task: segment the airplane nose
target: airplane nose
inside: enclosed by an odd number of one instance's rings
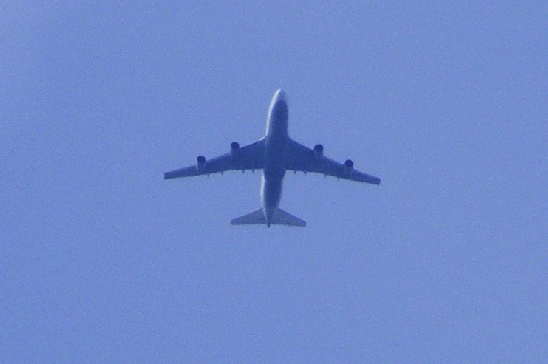
[[[276,92],[276,96],[274,97],[278,100],[281,100],[287,102],[286,93],[282,89],[278,89]]]

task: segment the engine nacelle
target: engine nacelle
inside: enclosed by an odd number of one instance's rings
[[[198,156],[197,159],[197,165],[196,165],[198,172],[202,172],[203,171],[205,167],[206,159],[204,156]]]
[[[352,160],[348,159],[347,159],[344,164],[344,173],[346,174],[350,174],[353,170],[354,164]]]
[[[322,144],[316,144],[313,149],[314,157],[317,159],[319,159],[323,157],[323,154],[324,148]]]
[[[232,157],[238,156],[240,148],[240,144],[239,143],[234,141],[234,142],[231,143],[230,148],[230,153]]]

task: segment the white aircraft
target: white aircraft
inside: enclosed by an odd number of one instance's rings
[[[319,173],[343,179],[380,185],[380,179],[354,169],[352,160],[348,159],[342,164],[323,156],[324,147],[320,144],[311,149],[291,139],[288,134],[288,106],[286,93],[280,89],[275,92],[269,107],[266,128],[266,135],[261,139],[251,144],[241,147],[238,142],[232,142],[230,146],[230,152],[209,160],[202,156],[197,157],[198,164],[164,173],[164,179],[169,179],[205,175],[232,170],[263,170],[262,181],[260,192],[262,207],[255,211],[232,220],[231,224],[235,225],[258,224],[265,224],[269,227],[273,224],[301,227],[306,227],[306,222],[280,209],[279,204],[282,191],[282,181],[287,170]]]

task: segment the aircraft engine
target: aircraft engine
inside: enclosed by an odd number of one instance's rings
[[[204,156],[198,156],[197,159],[197,168],[198,172],[202,172],[203,171],[205,167],[206,159]]]
[[[313,150],[314,156],[317,159],[319,159],[323,157],[323,154],[324,148],[322,144],[319,144],[315,145]]]
[[[350,174],[352,172],[354,164],[352,160],[348,159],[347,159],[344,164],[344,173],[346,174]]]
[[[240,149],[240,145],[239,143],[234,141],[234,142],[231,143],[230,148],[231,148],[230,151],[231,156],[234,157],[238,155]]]

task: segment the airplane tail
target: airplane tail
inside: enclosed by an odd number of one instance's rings
[[[290,226],[299,227],[305,227],[307,222],[286,212],[278,208],[274,212],[272,218],[271,224]],[[234,225],[263,224],[267,224],[266,223],[264,212],[262,208],[242,216],[231,220],[231,224]]]
[[[303,220],[282,210],[278,208],[274,211],[271,223],[272,224],[299,227],[305,227],[307,223]]]
[[[234,225],[261,224],[265,224],[266,223],[264,213],[262,208],[257,210],[237,218],[231,220],[231,224]]]

